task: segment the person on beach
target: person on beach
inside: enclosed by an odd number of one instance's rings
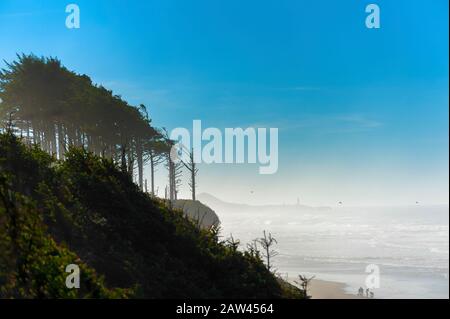
[[[370,291],[368,287],[366,290],[366,297],[369,298],[369,293]]]
[[[363,296],[364,290],[361,286],[358,290],[358,296]]]

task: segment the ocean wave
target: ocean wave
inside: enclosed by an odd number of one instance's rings
[[[435,264],[428,264],[429,260],[425,258],[405,257],[398,258],[394,257],[354,257],[330,256],[298,256],[287,254],[280,254],[280,257],[287,256],[291,264],[294,259],[299,259],[299,263],[310,262],[321,264],[344,264],[355,265],[357,264],[362,265],[375,264],[381,267],[405,268],[416,269],[438,272],[444,272],[448,273],[449,269],[448,260],[435,261]]]

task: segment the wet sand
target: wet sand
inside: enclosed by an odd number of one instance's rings
[[[320,280],[312,280],[308,289],[308,294],[312,296],[311,300],[312,299],[365,299],[364,297],[358,296],[356,294],[350,294],[345,291],[346,284],[328,281]]]

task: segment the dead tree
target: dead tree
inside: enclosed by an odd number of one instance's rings
[[[182,161],[181,162],[185,168],[189,171],[190,175],[190,181],[188,184],[190,188],[192,195],[192,200],[195,201],[196,199],[196,189],[197,185],[196,182],[196,178],[198,171],[197,165],[196,164],[194,160],[194,152],[192,147],[190,151],[185,148],[181,148],[183,152],[188,155],[188,162]]]
[[[174,175],[175,169],[175,164],[170,157],[170,153],[168,157],[167,155],[167,164],[166,164],[168,171],[169,193],[169,200],[172,204],[172,202],[175,198],[175,177],[174,179],[175,173]]]
[[[151,182],[150,180],[151,188],[151,193],[154,197],[155,195],[155,175],[157,168],[157,166],[163,162],[164,160],[164,155],[163,157],[161,153],[152,149],[150,149],[148,153],[148,158],[150,163],[151,177]]]
[[[179,189],[181,185],[182,179],[181,180],[183,166],[181,162],[177,162],[173,161],[170,155],[167,158],[167,164],[166,164],[169,174],[168,179],[169,177],[169,197],[170,201],[176,200],[178,196]]]
[[[174,196],[176,201],[178,199],[178,195],[182,182],[182,177],[183,171],[182,173],[183,166],[182,162],[175,162],[174,165],[173,181],[174,185]]]
[[[310,283],[315,277],[315,276],[308,278],[306,276],[300,275],[299,276],[300,281],[295,281],[295,283],[299,285],[301,288],[304,294],[304,298],[309,298],[308,293],[308,287]]]
[[[176,198],[176,192],[177,176],[176,178],[177,169],[175,161],[176,160],[177,152],[176,145],[174,141],[170,139],[168,131],[163,127],[163,139],[166,146],[164,150],[164,156],[166,160],[166,166],[168,171],[169,193],[169,200],[170,206]]]
[[[263,249],[262,254],[263,256],[266,260],[267,269],[271,272],[273,268],[272,263],[272,259],[279,254],[279,253],[272,248],[276,243],[277,245],[277,240],[273,237],[272,236],[270,232],[269,232],[267,236],[266,231],[263,231],[264,237],[257,239],[257,242],[261,245]]]

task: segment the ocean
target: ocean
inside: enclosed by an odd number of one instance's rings
[[[365,287],[367,278],[366,267],[373,264],[379,271],[379,287],[372,289],[376,298],[449,298],[449,206],[426,206],[418,205],[408,207],[388,207],[354,208],[343,207],[313,210],[279,206],[275,209],[243,209],[228,211],[224,208],[216,210],[221,220],[222,234],[225,238],[231,234],[241,241],[241,249],[254,239],[262,236],[263,230],[270,231],[279,243],[274,247],[280,254],[272,260],[280,275],[294,281],[300,273],[325,280],[339,282],[347,284],[347,292],[355,294],[359,287]]]

